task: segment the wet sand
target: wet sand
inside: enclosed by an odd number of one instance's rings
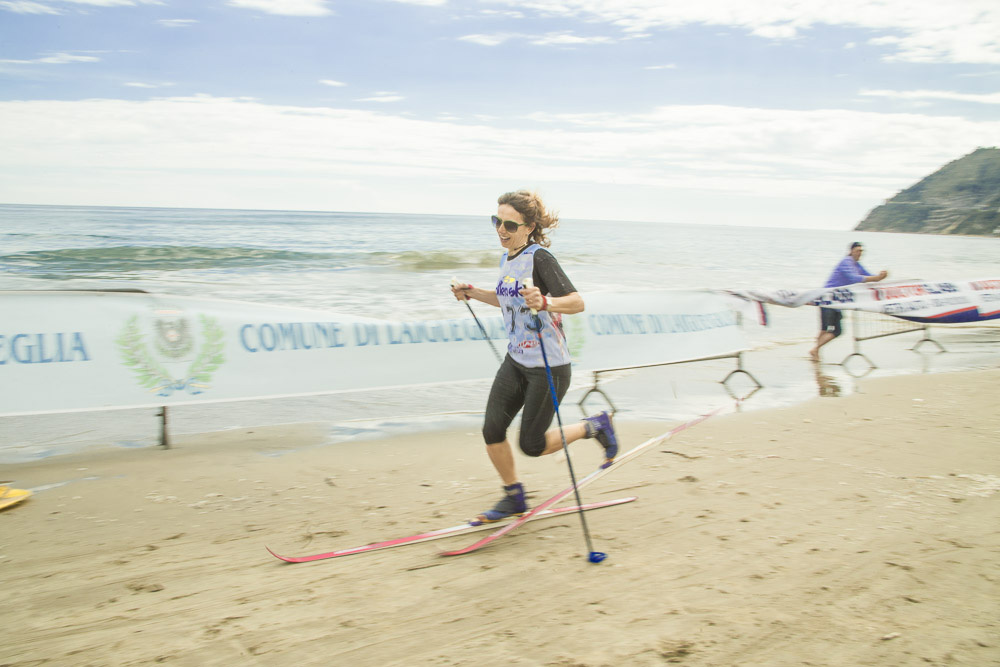
[[[793,407],[719,415],[671,439],[584,489],[585,501],[636,495],[639,501],[587,514],[595,548],[609,555],[602,564],[588,563],[578,516],[530,523],[478,553],[443,559],[437,552],[465,545],[483,533],[308,564],[285,564],[268,555],[264,545],[291,556],[323,552],[457,524],[493,503],[500,490],[474,429],[328,446],[324,424],[304,424],[178,437],[175,449],[106,449],[5,466],[1,477],[36,492],[30,500],[0,514],[0,578],[8,604],[0,640],[3,665],[232,665],[713,665],[984,665],[1000,663],[1000,419],[996,407],[1000,369],[859,380],[852,395],[816,398]],[[537,503],[568,483],[565,461],[518,458],[522,477]],[[621,421],[620,432],[631,446],[670,429],[670,423]],[[582,440],[572,451],[577,472],[589,471],[600,460],[597,445]]]

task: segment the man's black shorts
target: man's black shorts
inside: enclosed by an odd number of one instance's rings
[[[840,336],[842,332],[841,324],[842,318],[842,311],[838,309],[822,308],[820,308],[821,320],[821,327],[822,331],[833,334],[835,338]]]

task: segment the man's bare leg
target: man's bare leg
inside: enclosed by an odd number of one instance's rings
[[[819,352],[820,348],[833,340],[836,336],[832,333],[824,331],[818,335],[815,346],[810,350],[809,355],[813,362],[820,362]]]

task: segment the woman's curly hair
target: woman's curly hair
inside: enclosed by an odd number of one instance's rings
[[[547,235],[548,231],[555,229],[559,223],[558,212],[547,210],[541,198],[537,193],[526,190],[519,190],[501,195],[498,199],[498,205],[509,205],[522,215],[524,222],[534,225],[530,235],[530,241],[544,247],[549,247],[551,242]]]

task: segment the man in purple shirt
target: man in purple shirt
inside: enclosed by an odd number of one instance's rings
[[[865,282],[875,282],[883,280],[888,276],[888,272],[884,270],[876,275],[871,274],[858,262],[864,250],[860,242],[853,242],[849,249],[849,254],[840,261],[831,274],[824,287],[837,287]],[[815,346],[810,350],[810,357],[815,362],[820,361],[819,352],[820,348],[842,334],[841,324],[842,316],[842,310],[820,307],[821,330],[817,338]]]

